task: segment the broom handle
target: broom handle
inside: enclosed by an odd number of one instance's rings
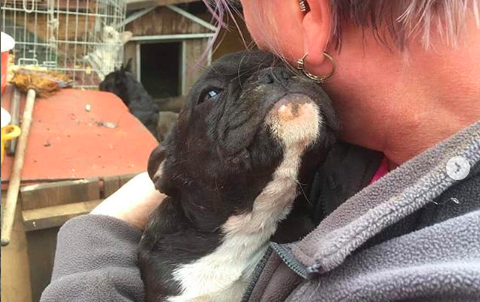
[[[11,175],[10,177],[5,206],[3,213],[1,229],[1,245],[5,246],[9,244],[14,221],[15,213],[19,191],[22,171],[29,134],[31,126],[36,94],[35,90],[29,89],[27,92],[26,104],[23,116],[21,128],[22,132],[20,137],[19,137]]]
[[[19,121],[20,109],[20,92],[16,85],[12,85],[13,87],[13,91],[10,109],[12,118],[10,124],[15,125],[20,125]],[[15,153],[15,151],[17,143],[17,139],[13,139],[9,141],[8,145],[7,154],[12,157]]]

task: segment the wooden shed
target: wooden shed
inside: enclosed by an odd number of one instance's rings
[[[124,61],[132,60],[132,71],[160,106],[161,110],[178,111],[183,99],[192,85],[198,78],[206,66],[210,64],[213,59],[227,53],[244,49],[245,45],[237,28],[233,27],[231,31],[222,31],[219,36],[229,43],[220,43],[209,49],[208,45],[215,35],[216,27],[211,24],[211,16],[202,1],[182,0],[161,0],[153,1],[131,0],[127,2],[128,13],[125,23],[125,30],[132,32],[132,38],[124,47]],[[242,32],[246,32],[243,22],[238,18],[238,22],[243,28]],[[217,49],[214,55],[212,49]],[[249,36],[244,34],[249,41]]]
[[[124,47],[124,61],[132,60],[132,69],[138,80],[142,82],[148,92],[157,100],[176,98],[186,94],[193,83],[197,80],[203,69],[211,60],[211,50],[207,50],[207,45],[214,35],[215,27],[188,10],[193,5],[173,5],[169,4],[144,8],[133,12],[126,19],[125,30],[132,32],[132,38]],[[198,6],[203,5],[200,1]]]

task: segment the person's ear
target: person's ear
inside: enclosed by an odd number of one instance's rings
[[[304,0],[308,4],[308,8],[303,17],[302,23],[304,35],[303,34],[304,51],[309,53],[307,59],[306,57],[307,66],[320,66],[325,60],[323,53],[327,46],[330,37],[333,19],[331,15],[331,8],[328,0]]]

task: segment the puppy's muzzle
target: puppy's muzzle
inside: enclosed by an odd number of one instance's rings
[[[270,129],[274,136],[287,146],[294,144],[300,144],[305,147],[313,143],[320,133],[321,122],[321,118],[319,106],[308,96],[301,94],[292,94],[283,97],[273,105],[266,118],[266,124]]]

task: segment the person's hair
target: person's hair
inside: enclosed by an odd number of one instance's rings
[[[389,46],[391,41],[399,50],[407,49],[409,40],[413,38],[419,38],[427,50],[431,45],[431,35],[437,34],[444,38],[449,45],[456,47],[465,29],[465,21],[472,13],[478,26],[480,26],[480,0],[330,0],[333,22],[331,38],[339,51],[342,44],[342,27],[346,24],[353,24],[365,30],[372,30],[378,42]],[[204,0],[213,13],[220,25],[224,20],[217,18],[224,15],[234,16],[229,7],[229,0]],[[258,21],[270,22],[272,26],[276,26],[269,14],[269,9],[274,9],[271,4],[267,7],[271,2],[258,0]],[[266,42],[274,53],[278,48],[278,41],[273,41],[278,37],[269,37],[268,33],[265,33]],[[236,3],[239,1],[230,1]]]
[[[478,27],[480,26],[479,7],[479,0],[353,0],[330,0],[333,20],[332,37],[336,42],[337,48],[341,48],[342,34],[342,25],[348,22],[365,29],[371,29],[380,43],[387,44],[388,39],[394,42],[395,46],[403,50],[408,46],[409,39],[419,37],[423,45],[427,50],[431,45],[431,34],[437,34],[444,38],[449,45],[456,47],[459,40],[465,29],[465,20],[473,13]]]

